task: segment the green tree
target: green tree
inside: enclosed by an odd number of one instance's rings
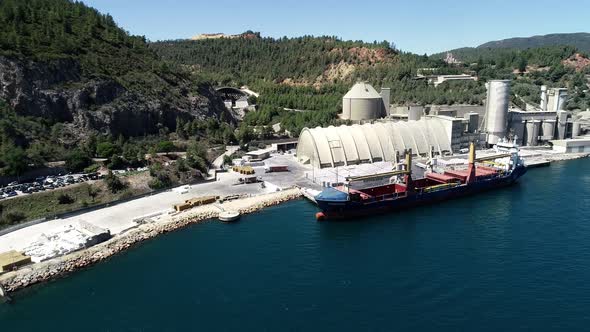
[[[113,172],[109,170],[108,174],[105,176],[104,180],[106,184],[108,189],[113,193],[116,193],[126,188],[126,184],[119,179]]]
[[[186,159],[189,166],[198,170],[202,173],[207,173],[208,168],[207,165],[207,154],[205,150],[201,144],[196,142],[188,146],[187,152],[187,157]]]
[[[160,141],[156,146],[156,151],[161,153],[165,153],[167,154],[176,150],[176,148],[173,142],[169,141]]]
[[[1,158],[2,163],[5,165],[4,170],[4,175],[20,175],[25,172],[28,168],[28,159],[25,152],[22,148],[11,145],[7,145],[9,146],[4,147],[3,155]]]
[[[121,152],[120,147],[110,142],[102,142],[97,144],[96,153],[98,157],[105,158],[111,158],[112,156]]]
[[[75,149],[68,155],[65,162],[65,166],[68,171],[75,172],[81,171],[85,168],[89,166],[92,162],[91,158],[86,155],[83,151],[79,149]]]

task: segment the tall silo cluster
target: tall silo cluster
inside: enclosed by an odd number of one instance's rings
[[[486,110],[486,117],[485,121],[486,125],[487,139],[487,144],[495,144],[506,136],[507,120],[508,110],[510,99],[510,80],[491,80],[486,85],[487,89]]]

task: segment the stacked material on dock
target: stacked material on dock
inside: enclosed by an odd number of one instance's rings
[[[99,227],[82,220],[79,222],[80,228],[79,230],[87,235],[85,246],[87,248],[103,242],[108,240],[111,238],[111,234],[110,230]]]
[[[178,212],[179,212],[198,206],[208,204],[215,202],[218,198],[218,196],[203,196],[201,197],[197,197],[186,200],[182,203],[174,205],[174,209]]]
[[[85,248],[89,237],[88,234],[77,229],[71,225],[66,225],[54,232],[41,234],[37,240],[23,250],[26,255],[30,256],[33,262],[39,262],[60,256]]]
[[[11,271],[21,266],[31,263],[31,257],[28,256],[16,251],[12,250],[4,253],[0,253],[0,272],[6,272]]]
[[[254,174],[255,173],[254,169],[250,166],[235,166],[231,169],[235,172],[246,175]]]

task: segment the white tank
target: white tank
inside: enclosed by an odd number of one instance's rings
[[[408,120],[412,120],[415,121],[420,120],[424,112],[424,107],[419,105],[412,105],[414,106],[409,106],[408,113]]]
[[[554,120],[544,120],[542,124],[542,135],[545,140],[550,140],[554,138],[555,136],[555,125],[556,121]]]
[[[356,83],[347,93],[343,98],[343,110],[342,119],[349,119],[354,121],[365,120],[372,120],[383,116],[384,106],[382,96],[370,85],[366,83]]]
[[[526,143],[525,130],[525,125],[526,121],[520,121],[516,122],[516,121],[512,123],[512,127],[514,131],[514,138],[516,143],[520,145],[525,145]]]
[[[568,93],[566,88],[551,88],[548,92],[547,110],[555,112],[564,109],[566,98],[567,100]]]
[[[540,126],[541,122],[536,120],[531,120],[533,121],[527,121],[526,126],[526,145],[531,146],[536,146],[538,143],[538,139]]]
[[[487,142],[489,144],[495,144],[506,135],[506,120],[508,111],[510,96],[510,80],[493,80],[486,83],[487,89],[486,111],[487,115],[486,120]]]
[[[565,111],[558,111],[557,113],[558,117],[557,126],[557,139],[564,139],[566,138],[567,128],[567,123],[568,113]]]
[[[541,85],[541,96],[540,107],[542,111],[547,111],[547,86],[543,85],[542,87]]]

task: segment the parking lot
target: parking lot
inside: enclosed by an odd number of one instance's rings
[[[30,182],[22,183],[13,182],[4,187],[0,187],[0,200],[16,197],[20,195],[24,195],[31,194],[48,190],[51,190],[93,180],[97,180],[102,177],[99,173],[86,173],[84,174],[72,174],[52,176],[37,177],[34,181]]]

